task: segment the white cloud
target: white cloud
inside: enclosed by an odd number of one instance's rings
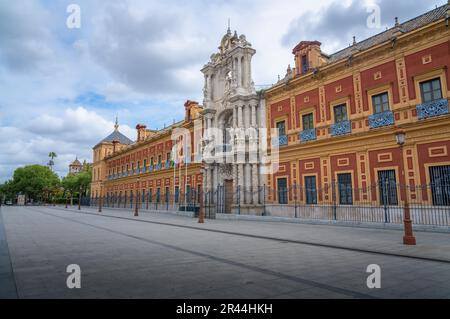
[[[278,73],[283,76],[288,64],[293,64],[292,47],[301,40],[322,40],[325,50],[332,50],[347,45],[354,34],[360,39],[369,33],[359,25],[367,18],[356,1],[346,0],[347,9],[343,9],[339,0],[319,0],[315,1],[297,0],[239,0],[223,1],[195,0],[191,1],[127,0],[106,1],[98,0],[78,0],[82,13],[82,29],[76,30],[66,28],[66,2],[30,0],[21,2],[5,1],[0,3],[0,147],[0,182],[10,177],[15,167],[33,163],[46,164],[48,151],[57,152],[56,169],[63,176],[67,171],[67,166],[77,154],[80,159],[91,159],[92,146],[111,132],[115,115],[126,125],[121,125],[121,131],[131,139],[135,138],[135,123],[145,123],[150,128],[160,128],[182,118],[184,112],[183,103],[188,99],[202,100],[203,79],[200,69],[216,51],[230,17],[232,29],[245,34],[257,51],[252,67],[255,84],[270,84],[276,81]],[[435,4],[430,1],[411,6],[409,1],[376,0],[382,7],[383,25],[393,24],[393,16],[397,15],[403,20],[424,12]],[[94,97],[91,101],[77,98],[90,95]]]

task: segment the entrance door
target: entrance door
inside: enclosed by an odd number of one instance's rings
[[[224,183],[225,189],[225,214],[231,214],[232,207],[233,201],[233,181],[231,180],[225,180],[225,185]]]

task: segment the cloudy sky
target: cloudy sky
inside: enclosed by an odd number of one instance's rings
[[[0,0],[0,182],[9,179],[16,167],[33,163],[46,164],[49,151],[57,152],[56,171],[63,177],[67,172],[67,165],[75,158],[91,160],[91,147],[112,131],[115,115],[119,116],[120,130],[130,138],[135,139],[134,125],[144,123],[150,128],[156,129],[183,118],[183,103],[188,99],[202,101],[203,78],[200,70],[217,48],[230,20],[232,29],[245,34],[257,52],[253,64],[253,79],[258,86],[275,83],[278,75],[284,75],[288,64],[293,63],[292,49],[300,40],[320,40],[324,52],[331,53],[350,45],[353,34],[360,40],[393,26],[395,15],[403,22],[442,4],[447,0],[372,0],[368,1],[298,0],[99,0]],[[81,9],[81,29],[69,29],[66,25],[68,4],[77,3]],[[368,28],[366,22],[373,9],[374,2],[381,8],[381,23],[379,28]]]

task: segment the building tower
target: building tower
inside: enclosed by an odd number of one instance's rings
[[[204,192],[218,196],[211,196],[210,204],[214,204],[218,197],[225,201],[222,213],[233,213],[239,207],[241,213],[251,212],[254,214],[261,202],[259,187],[265,183],[259,172],[260,165],[258,151],[259,147],[258,129],[265,128],[265,111],[264,100],[259,98],[252,80],[251,63],[255,51],[244,35],[238,36],[236,31],[232,34],[230,28],[223,37],[218,52],[212,55],[210,60],[201,70],[204,75],[204,97],[203,126],[205,130],[204,143],[206,149],[215,149],[204,153]]]
[[[79,161],[77,157],[76,158],[69,166],[69,174],[73,174],[76,175],[80,173],[83,167],[83,166],[80,161]]]
[[[133,141],[121,133],[119,129],[118,119],[116,118],[113,132],[93,147],[92,181],[91,184],[91,196],[94,198],[101,196],[101,189],[105,182],[108,173],[104,159],[114,153],[119,151],[124,148],[133,143]]]

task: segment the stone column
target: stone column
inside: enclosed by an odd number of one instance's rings
[[[248,56],[248,60],[247,62],[248,68],[247,72],[248,71],[248,86],[250,89],[251,85],[252,79],[251,73],[252,75],[251,62],[251,56]]]
[[[243,204],[244,204],[244,199],[245,195],[244,188],[244,164],[238,164],[238,184],[240,188],[240,203]]]
[[[247,104],[245,104],[243,108],[243,114],[244,128],[248,128],[249,126],[249,118],[250,120],[249,111],[249,105]]]
[[[257,105],[253,103],[251,104],[252,114],[252,125],[255,129],[256,128],[258,127],[257,122]]]
[[[252,182],[253,200],[253,204],[258,204],[259,202],[259,198],[258,194],[259,188],[258,169],[258,164],[252,164]]]
[[[239,184],[238,183],[238,165],[234,164],[233,165],[233,193],[234,191],[233,198],[233,204],[235,204],[237,202],[236,193],[237,188]]]
[[[240,87],[242,86],[241,81],[242,77],[241,60],[240,56],[238,56],[237,59],[237,86]]]
[[[204,174],[203,189],[205,193],[209,190],[209,166],[206,165],[204,169]],[[180,180],[180,184],[181,186],[181,182]]]
[[[214,176],[213,189],[214,191],[217,190],[217,189],[219,185],[219,166],[216,164],[214,167]]]
[[[238,108],[238,127],[240,128],[244,128],[243,117],[243,105],[239,105]]]
[[[245,187],[244,185],[245,191],[245,203],[250,205],[252,196],[251,195],[251,187],[252,183],[251,176],[251,164],[247,163],[245,165]]]
[[[238,124],[238,114],[237,107],[235,106],[233,106],[233,128],[236,128]]]

